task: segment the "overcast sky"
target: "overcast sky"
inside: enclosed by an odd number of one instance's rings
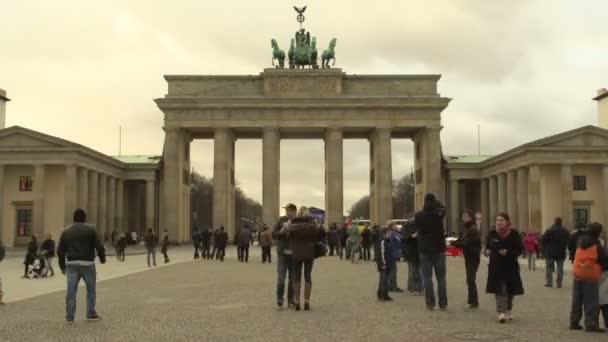
[[[165,74],[257,74],[270,64],[270,38],[276,38],[283,50],[298,27],[292,5],[308,5],[305,27],[315,35],[322,50],[331,38],[337,37],[336,66],[351,74],[443,74],[438,87],[441,95],[453,99],[443,116],[442,144],[445,154],[477,154],[476,126],[481,125],[482,154],[496,154],[526,142],[584,125],[597,123],[595,103],[591,99],[599,87],[608,87],[607,0],[536,0],[366,1],[276,0],[244,1],[178,0],[174,1],[110,0],[99,2],[76,0],[3,1],[0,12],[0,88],[4,88],[12,100],[7,108],[7,125],[19,125],[77,142],[108,154],[118,154],[118,125],[123,127],[123,154],[161,154],[163,116],[152,100],[166,94]],[[323,142],[287,140],[281,144],[281,201],[324,207]],[[368,191],[368,144],[361,140],[348,140],[344,150],[345,210]],[[253,140],[237,142],[237,179],[247,194],[261,201],[261,142]],[[393,140],[393,175],[396,179],[411,170],[413,146],[410,141]],[[196,141],[191,148],[195,168],[205,176],[212,177],[212,141]]]

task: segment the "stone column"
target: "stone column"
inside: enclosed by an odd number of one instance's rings
[[[228,234],[230,239],[234,239],[235,229],[235,223],[234,210],[235,206],[234,195],[234,170],[233,166],[234,156],[234,137],[232,132],[226,128],[219,128],[215,130],[214,140],[214,173],[213,177],[214,183],[213,204],[213,223],[216,227],[223,226]]]
[[[88,223],[98,227],[98,217],[99,195],[98,187],[99,183],[99,177],[97,172],[92,170],[88,172],[89,181],[88,184],[88,206],[87,219]]]
[[[155,185],[154,180],[150,179],[146,179],[146,205],[145,209],[146,225],[146,229],[151,229],[155,230],[154,220],[155,218],[154,202],[155,196]]]
[[[276,128],[265,128],[263,132],[263,202],[263,208],[262,219],[264,223],[272,227],[278,219],[280,215],[279,209],[280,205],[279,201],[280,193],[280,131]]]
[[[180,220],[183,210],[181,205],[182,199],[183,179],[184,173],[182,168],[183,160],[182,154],[183,146],[182,142],[183,138],[183,134],[180,129],[170,128],[165,128],[166,135],[164,147],[163,194],[164,228],[168,230],[171,241],[179,241],[182,237]]]
[[[529,167],[528,182],[528,194],[529,216],[529,232],[542,232],[541,200],[540,177],[540,165],[533,165]]]
[[[45,225],[44,220],[44,212],[45,202],[44,198],[45,190],[45,165],[34,165],[33,193],[33,223],[32,221],[33,229],[33,233],[39,240],[43,237]]]
[[[125,228],[124,223],[124,181],[121,179],[116,179],[116,227],[118,232],[124,232]]]
[[[107,209],[107,227],[106,231],[109,233],[116,229],[116,178],[108,176],[107,180],[108,190],[107,196],[108,200]]]
[[[426,178],[427,192],[434,193],[438,199],[444,200],[443,196],[441,171],[442,167],[442,156],[440,136],[441,127],[430,127],[426,129],[426,137],[425,141],[426,145],[426,158],[427,162],[426,169]]]
[[[460,196],[459,190],[460,188],[459,179],[450,179],[449,196],[450,200],[448,204],[448,207],[450,211],[450,232],[460,232],[460,204],[459,200]]]
[[[518,210],[519,228],[523,231],[529,232],[528,190],[528,184],[527,169],[523,168],[519,168],[517,171],[517,201],[518,203],[517,208]]]
[[[78,184],[77,167],[74,165],[65,165],[65,191],[64,214],[64,226],[70,225],[73,221],[73,213],[77,206],[77,198],[78,192],[77,190]]]
[[[568,164],[563,164],[561,167],[561,204],[562,208],[561,213],[564,226],[569,228],[573,228],[573,183],[572,166]]]
[[[487,177],[480,180],[480,202],[482,217],[482,236],[484,240],[481,241],[485,241],[485,235],[486,237],[489,227],[489,215],[490,217],[489,210],[489,186]]]
[[[98,197],[98,225],[97,229],[99,234],[100,234],[100,238],[104,238],[107,227],[107,207],[108,201],[107,194],[108,190],[107,183],[107,175],[103,174],[99,174]]]
[[[0,165],[0,240],[4,242],[6,244],[13,244],[8,241],[7,241],[4,224],[4,196],[5,192],[4,187],[4,181],[5,167],[4,165]]]
[[[510,216],[513,227],[520,228],[520,222],[518,218],[517,195],[516,170],[512,170],[507,173],[506,198],[507,196],[507,212]]]
[[[505,212],[507,211],[506,190],[506,174],[504,173],[500,173],[497,177],[497,198],[498,212]]]
[[[326,225],[333,223],[340,224],[343,220],[343,216],[344,212],[343,207],[343,133],[341,129],[337,128],[331,128],[326,131],[325,136],[325,179],[326,185],[325,189],[326,217],[325,221]]]
[[[391,145],[391,130],[388,128],[377,128],[372,134],[373,162],[374,189],[372,198],[373,202],[369,207],[374,209],[370,216],[372,223],[383,225],[389,220],[393,218],[392,195],[392,168]]]
[[[491,175],[488,179],[489,187],[488,185],[489,201],[489,210],[487,214],[489,223],[488,228],[489,230],[493,226],[495,221],[495,217],[498,213],[498,199],[497,180],[497,176]]]
[[[88,181],[88,170],[85,168],[79,168],[78,175],[78,191],[77,206],[82,209],[88,214],[89,210],[88,209],[88,192],[89,188]]]

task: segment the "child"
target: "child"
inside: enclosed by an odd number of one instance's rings
[[[601,224],[597,223],[590,223],[586,234],[579,239],[578,246],[575,256],[573,268],[574,272],[573,295],[570,322],[570,330],[581,330],[580,321],[583,315],[583,308],[585,315],[585,331],[590,332],[603,332],[604,330],[599,327],[599,284],[602,268],[608,267],[608,258],[604,250],[598,240],[603,228]]]
[[[377,254],[377,265],[379,273],[379,284],[377,294],[378,301],[392,301],[393,299],[388,295],[389,285],[389,281],[391,250],[390,246],[391,242],[391,230],[383,228],[380,233],[381,239],[375,248],[377,249],[376,256]]]
[[[528,260],[528,270],[535,271],[536,267],[536,258],[539,247],[539,244],[534,234],[529,232],[524,239],[524,245]]]

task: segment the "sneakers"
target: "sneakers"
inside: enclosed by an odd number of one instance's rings
[[[101,318],[97,313],[93,313],[95,314],[87,315],[87,321],[89,322],[93,322],[100,321],[101,319]]]
[[[498,321],[503,324],[507,321],[507,318],[505,314],[504,313],[500,313],[498,317]]]

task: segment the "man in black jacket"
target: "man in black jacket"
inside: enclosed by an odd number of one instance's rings
[[[216,250],[215,259],[218,260],[218,259],[223,262],[225,257],[225,251],[228,240],[228,236],[226,232],[225,233],[224,228],[222,225],[219,230],[216,231],[214,239],[214,250]]]
[[[476,283],[476,275],[480,264],[481,244],[480,232],[474,220],[474,215],[472,210],[465,210],[462,216],[464,227],[464,233],[462,238],[456,241],[455,246],[464,250],[463,251],[465,262],[466,278],[468,293],[467,305],[466,310],[475,310],[479,307],[477,286]]]
[[[562,226],[562,219],[558,216],[554,221],[554,225],[544,232],[540,242],[543,253],[546,259],[546,287],[552,287],[553,283],[553,272],[555,271],[555,267],[557,264],[557,276],[556,283],[558,288],[562,288],[563,272],[563,267],[570,235],[567,229]]]
[[[418,234],[418,243],[420,255],[420,264],[422,271],[426,305],[429,310],[434,310],[436,303],[432,279],[434,269],[437,281],[439,305],[441,311],[447,310],[448,301],[447,297],[446,274],[446,259],[445,252],[446,248],[445,237],[445,232],[443,224],[443,219],[445,215],[445,208],[440,202],[436,200],[435,195],[431,193],[425,194],[423,210],[415,214],[415,224]]]
[[[102,265],[106,260],[104,247],[94,227],[86,223],[86,214],[83,209],[77,208],[74,213],[73,218],[74,223],[65,230],[61,235],[57,251],[58,260],[59,266],[63,274],[67,276],[66,307],[66,319],[67,323],[73,323],[76,306],[76,294],[80,278],[84,279],[87,292],[87,321],[97,321],[101,319],[95,310],[96,298],[96,278],[95,257],[96,253]]]

